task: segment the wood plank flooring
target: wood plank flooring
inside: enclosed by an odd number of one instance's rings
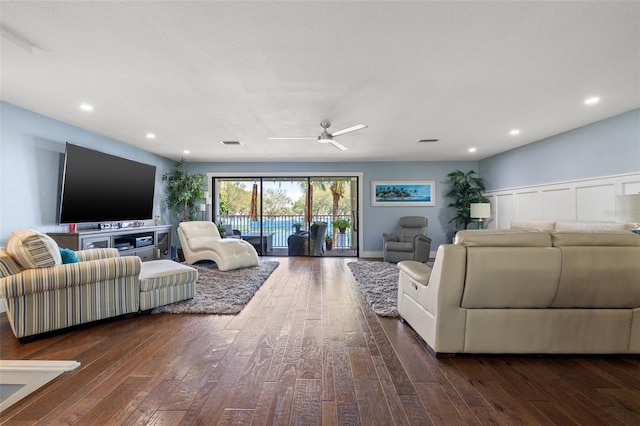
[[[52,424],[183,425],[455,425],[640,425],[640,358],[628,356],[462,356],[436,360],[412,329],[397,319],[377,317],[364,300],[346,263],[355,259],[325,258],[277,258],[280,265],[243,311],[237,316],[195,315],[142,315],[129,319],[118,319],[46,337],[21,346],[11,333],[5,314],[0,315],[0,359],[61,359],[81,361],[81,368],[63,375],[1,414],[0,423],[10,425]]]

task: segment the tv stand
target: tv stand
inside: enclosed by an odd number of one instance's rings
[[[121,256],[138,256],[144,261],[171,258],[171,225],[162,225],[160,226],[134,227],[94,230],[96,229],[80,230],[73,232],[47,233],[63,248],[69,248],[73,250],[82,250],[96,248],[117,248]]]

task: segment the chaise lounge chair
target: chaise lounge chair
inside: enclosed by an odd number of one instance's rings
[[[258,255],[254,247],[249,243],[240,239],[228,238],[222,239],[215,223],[206,221],[192,221],[190,222],[181,222],[178,227],[178,234],[184,254],[186,262],[191,265],[200,260],[210,260],[216,263],[220,271],[225,271],[258,265],[259,261]]]

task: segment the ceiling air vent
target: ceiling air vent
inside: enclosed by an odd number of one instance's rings
[[[242,142],[238,141],[222,141],[220,142],[224,145],[243,145]]]
[[[438,139],[422,139],[417,142],[419,143],[431,143],[438,142]]]

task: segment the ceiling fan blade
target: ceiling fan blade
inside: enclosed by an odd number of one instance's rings
[[[331,144],[337,148],[343,151],[345,151],[348,149],[343,145],[334,140],[331,140],[330,143]]]
[[[317,137],[269,137],[268,140],[313,140],[317,139]]]
[[[341,135],[355,131],[366,128],[369,126],[363,124],[359,124],[348,128],[331,133],[331,136],[335,137]]]

